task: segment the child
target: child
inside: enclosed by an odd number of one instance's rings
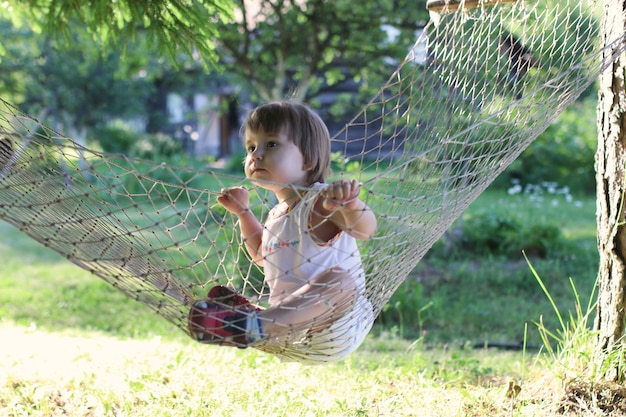
[[[269,288],[269,307],[265,309],[252,305],[244,297],[225,287],[215,287],[209,292],[207,301],[195,302],[189,317],[189,331],[198,341],[246,347],[263,345],[270,352],[272,345],[295,349],[294,359],[317,355],[325,360],[342,358],[358,347],[369,331],[373,320],[372,307],[364,296],[365,277],[355,239],[369,239],[376,231],[377,221],[372,211],[359,197],[360,184],[354,180],[340,180],[324,185],[330,164],[330,136],[322,119],[305,105],[289,101],[282,101],[262,105],[251,112],[246,122],[244,138],[247,155],[244,162],[245,176],[254,184],[273,192],[279,202],[269,213],[264,225],[258,221],[249,208],[249,193],[245,187],[224,188],[217,200],[224,208],[238,217],[242,238],[253,261],[264,268],[265,280]]]

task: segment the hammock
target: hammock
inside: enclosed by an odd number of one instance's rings
[[[570,104],[574,101],[625,48],[624,36],[606,45],[599,45],[598,9],[595,1],[474,1],[477,7],[464,7],[465,1],[429,2],[439,13],[429,22],[408,55],[371,101],[332,140],[333,149],[342,154],[332,178],[355,178],[362,183],[361,197],[378,216],[378,233],[359,245],[366,277],[365,295],[371,305],[370,323],[424,255],[477,196]],[[234,218],[215,201],[223,187],[244,184],[251,190],[251,209],[262,220],[274,203],[272,195],[241,177],[216,169],[198,170],[101,153],[79,145],[0,99],[0,218],[95,275],[187,332],[190,307],[217,284],[232,288],[256,304],[266,304],[268,293],[262,270],[249,261]],[[335,358],[302,354],[302,347],[283,340],[253,346],[287,359],[325,361]]]

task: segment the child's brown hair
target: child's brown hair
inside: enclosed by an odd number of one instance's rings
[[[317,182],[323,182],[330,173],[330,135],[327,127],[318,114],[303,104],[288,100],[266,103],[256,108],[249,114],[243,129],[257,132],[261,131],[267,133],[283,133],[298,147],[303,156],[304,164],[310,166],[309,179],[310,184]]]

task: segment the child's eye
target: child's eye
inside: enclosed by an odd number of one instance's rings
[[[279,145],[275,142],[274,142],[271,141],[267,143],[266,147],[268,148],[272,148],[277,146]]]
[[[255,152],[253,151],[257,148],[255,146],[251,145],[250,144],[247,148],[247,152],[250,153]]]

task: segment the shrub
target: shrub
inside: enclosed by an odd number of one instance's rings
[[[525,224],[513,215],[505,215],[490,213],[483,213],[465,221],[463,225],[463,234],[461,240],[462,249],[467,252],[483,256],[491,255],[511,257],[519,257],[522,251],[532,256],[544,258],[564,244],[564,240],[559,228],[549,224]]]
[[[94,129],[91,133],[92,138],[96,140],[100,145],[103,151],[109,153],[128,154],[132,146],[138,139],[138,134],[128,129],[111,126],[109,127],[102,127]]]
[[[140,136],[138,141],[135,142],[129,151],[129,155],[137,158],[152,160],[168,158],[182,152],[182,148],[180,142],[165,134],[158,133]]]
[[[495,184],[506,188],[515,179],[523,186],[548,181],[568,186],[574,191],[589,193],[594,191],[595,186],[594,162],[597,139],[597,133],[595,109],[596,105],[595,100],[589,99],[576,103],[566,109],[557,120],[528,147],[520,156],[499,178]]]
[[[114,125],[94,129],[91,133],[91,137],[97,141],[104,152],[109,153],[122,154],[142,159],[151,160],[158,160],[171,158],[184,152],[180,142],[172,137],[163,133],[150,134],[138,133],[122,126]]]

